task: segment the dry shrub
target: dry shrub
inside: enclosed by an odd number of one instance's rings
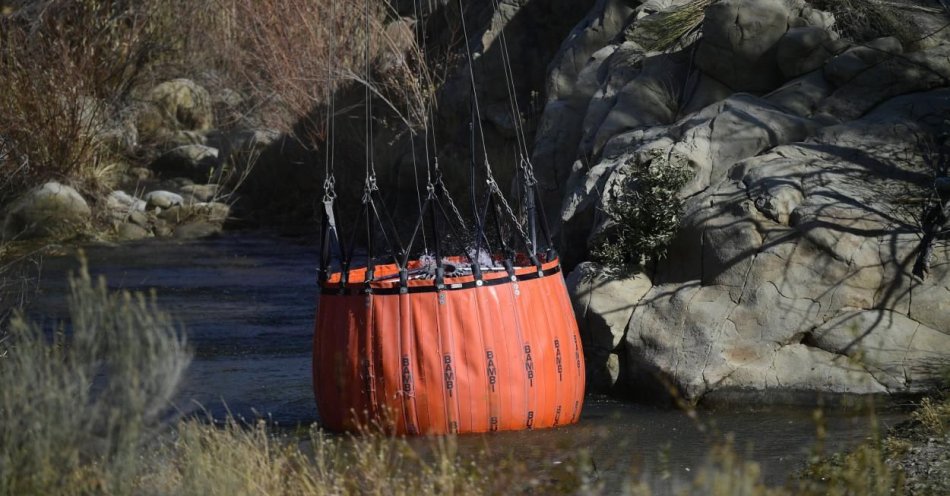
[[[69,305],[71,319],[68,331],[50,332],[18,315],[0,334],[0,456],[0,494],[74,494],[94,492],[127,493],[133,480],[147,467],[142,464],[142,447],[150,441],[190,359],[183,338],[169,316],[155,307],[154,298],[123,292],[109,292],[103,280],[93,281],[84,264],[77,276],[71,278]]]
[[[0,115],[5,116],[0,122],[0,170],[4,179],[0,186],[0,203],[19,191],[40,182],[51,179],[70,181],[88,190],[99,190],[108,186],[114,175],[108,173],[113,159],[104,137],[110,126],[113,112],[140,79],[144,69],[162,48],[150,35],[153,12],[151,7],[132,2],[109,2],[102,0],[49,0],[28,3],[11,15],[0,18]]]
[[[0,57],[0,114],[5,116],[0,122],[0,137],[6,150],[0,164],[3,180],[0,184],[0,201],[7,200],[7,195],[48,179],[65,179],[79,175],[83,167],[89,166],[98,159],[102,151],[96,136],[98,127],[105,110],[103,103],[90,96],[95,86],[88,76],[86,64],[76,62],[64,42],[47,36],[31,37],[29,32],[24,29],[15,28],[3,33],[4,43]]]
[[[235,13],[217,0],[120,0],[41,0],[23,3],[8,14],[0,16],[0,116],[0,204],[26,188],[51,179],[70,182],[89,193],[100,193],[115,183],[121,172],[116,164],[124,160],[109,134],[122,133],[119,113],[156,82],[178,76],[198,76],[233,70],[242,62],[236,56]]]
[[[425,105],[435,88],[422,61],[421,50],[416,42],[413,25],[401,20],[390,21],[393,16],[386,3],[376,0],[343,4],[329,0],[232,0],[243,36],[245,70],[241,73],[252,89],[256,100],[275,103],[280,110],[269,125],[290,132],[303,120],[305,136],[296,136],[306,145],[320,144],[326,137],[324,121],[329,96],[345,84],[365,84],[374,98],[407,123],[418,123],[425,115]],[[367,56],[371,75],[367,77]]]
[[[226,89],[240,101],[236,110],[230,103],[216,108],[220,126],[251,125],[296,132],[306,146],[324,142],[328,95],[347,84],[355,96],[363,93],[358,84],[366,84],[378,106],[405,123],[419,124],[434,87],[428,76],[412,23],[396,18],[385,2],[370,0],[368,20],[362,5],[321,0],[41,0],[18,3],[0,16],[0,116],[0,205],[19,192],[49,179],[70,183],[88,193],[103,193],[123,172],[116,164],[149,159],[140,148],[132,157],[112,145],[110,137],[122,132],[128,109],[158,82],[179,77],[190,78],[218,93]],[[366,78],[365,61],[368,54],[372,77]],[[366,47],[367,30],[372,43]],[[348,100],[354,108],[362,103]],[[341,108],[339,114],[354,110]]]
[[[849,38],[859,43],[870,41],[877,38],[892,36],[900,40],[904,47],[912,49],[919,43],[922,33],[898,2],[883,2],[872,0],[816,0],[812,3],[817,8],[831,12],[836,17],[835,27],[844,37]]]
[[[678,5],[639,20],[628,28],[627,38],[638,42],[646,51],[667,51],[682,45],[683,39],[689,39],[691,35],[701,28],[705,15],[705,10],[712,0],[693,0],[686,3]]]

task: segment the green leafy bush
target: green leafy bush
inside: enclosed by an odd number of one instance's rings
[[[603,210],[608,221],[592,253],[595,260],[608,266],[626,269],[634,268],[650,260],[662,259],[666,254],[666,248],[679,226],[684,207],[683,201],[678,195],[679,190],[692,178],[693,172],[685,161],[678,157],[657,154],[650,160],[642,162],[632,160],[627,163],[627,175],[614,190],[608,193],[608,200]]]

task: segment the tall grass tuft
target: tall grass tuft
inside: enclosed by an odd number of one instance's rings
[[[912,18],[903,7],[900,2],[886,2],[871,0],[814,0],[813,3],[816,8],[828,11],[834,14],[836,21],[834,27],[843,35],[860,44],[877,38],[892,36],[900,40],[905,49],[914,50],[921,40],[921,31],[919,26],[915,25]]]
[[[406,440],[369,432],[356,436],[330,436],[314,428],[302,443],[297,437],[276,437],[262,421],[249,427],[231,419],[221,427],[190,421],[180,423],[175,442],[165,444],[153,464],[154,470],[139,479],[136,493],[173,494],[279,495],[288,494],[333,495],[357,494],[370,495],[488,494],[493,486],[488,483],[487,471],[459,457],[452,439],[441,439],[430,456],[422,456]]]
[[[705,18],[705,10],[710,4],[712,0],[693,0],[681,5],[675,6],[651,16],[646,17],[634,24],[634,30],[631,34],[632,38],[640,43],[646,51],[666,51],[671,49],[700,29]]]
[[[70,278],[70,326],[51,333],[19,313],[0,334],[0,465],[0,494],[28,494],[127,493],[143,469],[142,446],[150,441],[190,359],[184,338],[169,316],[156,308],[153,296],[109,291],[103,280],[93,281],[84,262],[78,274]]]

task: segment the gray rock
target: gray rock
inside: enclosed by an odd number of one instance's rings
[[[864,45],[856,46],[833,58],[824,66],[825,77],[836,86],[843,86],[860,74],[871,67],[902,53],[903,51],[901,44],[896,38],[888,37],[871,41]]]
[[[152,178],[153,174],[151,170],[145,167],[133,167],[128,170],[127,174],[132,181],[140,182],[145,181]]]
[[[604,0],[598,2],[575,28],[551,61],[545,85],[545,93],[548,97],[538,130],[532,158],[537,167],[536,172],[547,205],[556,205],[560,203],[564,185],[571,173],[571,166],[578,155],[578,146],[583,136],[582,127],[590,100],[599,89],[606,75],[601,70],[602,64],[617,48],[606,44],[618,35],[633,12],[633,8],[624,0]]]
[[[157,215],[158,218],[172,224],[178,224],[191,217],[192,213],[192,208],[178,204],[177,205],[173,205],[163,209]]]
[[[710,77],[699,70],[694,80],[690,85],[688,89],[688,99],[680,111],[680,115],[690,114],[700,110],[708,106],[724,100],[733,94],[733,90],[724,84]]]
[[[3,239],[6,240],[72,236],[86,227],[91,218],[91,210],[82,196],[74,188],[55,182],[49,182],[26,193],[4,209]]]
[[[244,155],[258,153],[279,139],[282,133],[271,129],[243,129],[241,130],[226,132],[213,132],[208,135],[207,144],[222,151],[221,156]]]
[[[669,55],[660,55],[642,59],[642,70],[637,76],[626,84],[615,96],[613,106],[595,133],[592,149],[593,153],[598,154],[606,142],[614,136],[630,130],[672,124],[676,119],[679,106],[679,93],[685,73],[686,61]]]
[[[164,132],[160,136],[160,143],[163,149],[169,149],[182,146],[195,145],[207,145],[209,142],[209,131],[177,130]]]
[[[696,64],[703,71],[737,91],[763,92],[776,88],[784,79],[776,59],[776,44],[786,33],[790,20],[794,18],[786,3],[780,0],[724,0],[710,5],[706,10],[706,18],[702,27],[703,37],[697,53]]]
[[[599,267],[590,263],[584,263],[573,270],[567,279],[568,290],[571,295],[581,334],[584,344],[584,351],[588,367],[588,390],[595,392],[609,392],[619,377],[619,357],[617,353],[625,337],[626,330],[636,305],[629,303],[639,301],[652,287],[651,281],[644,274],[622,277],[608,275]]]
[[[837,54],[842,45],[834,40],[832,33],[821,27],[808,26],[789,29],[776,44],[776,54],[778,66],[785,78],[793,78],[813,71],[822,67],[826,60]]]
[[[202,145],[185,145],[170,150],[162,155],[150,165],[151,169],[160,175],[166,177],[182,176],[195,181],[207,181],[214,176],[220,162],[218,149]]]
[[[683,118],[677,123],[655,134],[634,131],[615,136],[605,147],[603,161],[586,172],[589,180],[577,182],[574,190],[568,192],[561,209],[562,230],[571,231],[577,225],[590,227],[591,212],[609,201],[611,189],[607,187],[608,178],[622,170],[626,161],[631,159],[643,163],[660,160],[679,163],[694,170],[695,176],[683,190],[683,195],[691,195],[704,190],[717,181],[736,163],[776,146],[801,140],[814,132],[815,123],[791,114],[763,99],[745,94],[739,94]],[[595,221],[593,238],[603,226]],[[616,177],[609,182],[618,182]]]
[[[765,99],[779,106],[792,114],[805,118],[812,117],[823,100],[833,94],[834,88],[825,78],[821,70],[817,70],[790,81],[774,91],[766,95]]]
[[[173,226],[164,220],[159,218],[156,218],[153,223],[153,231],[156,237],[169,237],[174,234],[174,230]]]
[[[144,239],[152,235],[150,232],[141,226],[134,223],[122,223],[117,230],[117,238],[121,241],[132,241]]]
[[[153,191],[145,195],[145,200],[148,208],[152,208],[157,207],[162,209],[166,209],[177,205],[181,205],[185,202],[181,195],[167,191],[161,190]]]
[[[950,79],[950,43],[907,54],[893,54],[882,48],[875,50],[876,57],[883,57],[879,62],[861,70],[851,78],[842,82],[840,87],[822,103],[817,112],[828,119],[846,120],[857,119],[889,99],[901,95],[944,87]],[[882,38],[882,46],[897,50],[900,45],[886,44]],[[833,77],[843,78],[847,76],[839,74]]]
[[[858,47],[836,38],[834,17],[799,0],[718,1],[709,6],[700,44],[683,50],[695,64],[688,77],[681,75],[678,48],[661,57],[649,53],[634,40],[644,41],[645,27],[635,24],[678,3],[674,0],[652,0],[628,9],[616,36],[597,38],[598,15],[607,23],[612,2],[602,0],[565,44],[550,70],[547,102],[534,152],[539,179],[562,206],[559,226],[562,260],[568,268],[586,258],[586,245],[610,224],[601,209],[632,167],[689,167],[695,175],[677,194],[686,205],[666,259],[654,263],[643,283],[606,277],[590,264],[579,265],[567,279],[585,343],[592,390],[615,391],[619,388],[670,390],[689,400],[724,391],[891,393],[921,391],[932,385],[938,365],[949,363],[950,264],[935,263],[925,279],[907,273],[920,247],[920,207],[907,199],[932,194],[935,184],[930,170],[934,149],[950,129],[950,43],[934,43],[909,54],[894,38],[882,38]],[[657,102],[663,75],[670,88],[684,88],[677,108]],[[939,244],[932,260],[950,260],[950,246]],[[764,97],[733,92],[765,93]]]
[[[844,307],[836,316],[819,326],[810,336],[815,346],[846,356],[861,363],[874,376],[877,381],[892,390],[915,392],[925,391],[935,386],[936,372],[946,366],[947,354],[946,350],[950,349],[950,333],[938,331],[899,313],[883,310],[864,310]]]
[[[950,110],[945,91],[896,99],[856,122],[823,129],[807,144],[784,146],[737,163],[732,170],[710,180],[713,186],[692,201],[680,235],[672,248],[671,262],[659,265],[655,279],[663,280],[639,301],[627,331],[627,357],[634,376],[640,369],[660,370],[690,398],[726,388],[872,393],[917,391],[932,384],[936,363],[947,360],[947,334],[933,330],[950,327],[943,276],[935,272],[910,301],[923,298],[919,315],[888,295],[907,294],[901,261],[909,258],[916,246],[914,233],[891,227],[898,217],[890,195],[882,193],[881,185],[903,181],[909,172],[902,158],[914,153],[914,144],[923,139],[913,124]],[[888,311],[863,311],[886,303]],[[875,153],[876,160],[863,160],[867,153]],[[684,260],[702,260],[691,265]]]

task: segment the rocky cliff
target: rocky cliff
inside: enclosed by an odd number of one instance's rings
[[[572,33],[549,68],[546,104],[534,150],[534,163],[550,198],[562,201],[558,218],[566,262],[571,265],[590,259],[590,249],[611,232],[611,199],[633,193],[645,182],[627,179],[637,171],[688,168],[691,178],[675,194],[684,207],[664,257],[623,275],[590,262],[581,263],[568,279],[586,342],[592,389],[673,390],[692,400],[725,391],[892,393],[921,391],[929,387],[937,371],[950,363],[950,252],[941,238],[945,223],[950,63],[946,12],[935,1],[901,5],[853,0],[814,2],[795,0],[646,1],[600,0]]]

